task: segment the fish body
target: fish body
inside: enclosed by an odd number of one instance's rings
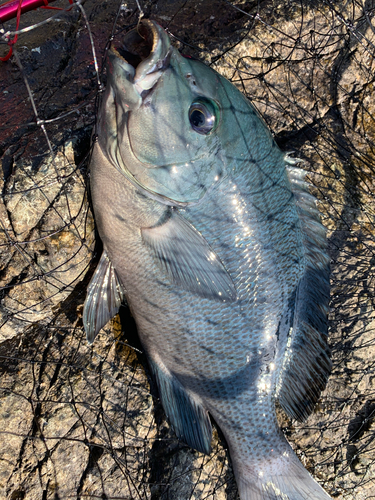
[[[211,430],[210,414],[226,437],[242,500],[301,500],[330,498],[301,465],[278,426],[275,411],[276,399],[290,416],[302,419],[311,411],[327,379],[330,369],[327,330],[329,268],[324,227],[320,223],[315,200],[309,193],[303,172],[292,164],[278,148],[269,131],[252,106],[232,84],[204,64],[181,56],[171,45],[167,34],[155,22],[143,21],[139,28],[126,35],[123,48],[110,52],[107,70],[108,81],[97,126],[97,138],[90,167],[90,183],[96,222],[103,245],[103,254],[89,287],[84,309],[84,323],[89,342],[115,313],[125,297],[132,312],[167,415],[179,438],[199,451],[210,453]]]

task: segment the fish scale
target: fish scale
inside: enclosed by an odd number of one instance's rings
[[[327,314],[329,269],[325,236],[314,198],[309,195],[303,172],[293,166],[277,147],[269,131],[252,107],[229,82],[199,62],[185,59],[172,47],[166,34],[155,22],[143,20],[138,29],[126,35],[123,47],[109,52],[108,83],[98,121],[98,137],[90,166],[92,199],[98,231],[103,242],[103,255],[88,288],[83,318],[88,340],[92,342],[100,329],[116,312],[124,296],[131,310],[167,415],[179,438],[198,450],[209,454],[212,430],[209,415],[215,420],[227,440],[240,494],[242,500],[323,500],[329,497],[304,469],[278,427],[275,410],[276,398],[291,417],[303,418],[311,411],[328,376],[330,365],[327,343]],[[126,59],[142,61],[133,67]]]

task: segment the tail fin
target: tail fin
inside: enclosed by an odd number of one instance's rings
[[[266,462],[263,470],[260,470],[257,474],[253,472],[249,474],[245,467],[241,466],[239,471],[235,466],[236,477],[241,500],[328,500],[331,498],[323,489],[312,477],[302,465],[295,456],[284,457],[283,455],[271,462]]]

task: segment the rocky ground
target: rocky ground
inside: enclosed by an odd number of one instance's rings
[[[82,328],[82,309],[87,285],[100,253],[87,193],[87,168],[98,84],[88,22],[100,70],[111,33],[119,41],[122,32],[137,21],[139,13],[135,2],[124,2],[119,12],[119,2],[90,0],[68,12],[36,11],[21,16],[21,29],[55,16],[52,20],[20,35],[14,59],[0,65],[1,156],[2,166],[0,213],[0,497],[8,499],[90,498],[185,499],[236,500],[236,488],[223,437],[215,431],[212,456],[206,457],[178,442],[165,419],[127,308],[103,330],[92,347],[87,345]],[[280,147],[304,160],[327,227],[332,261],[332,292],[330,332],[334,366],[328,386],[314,412],[307,421],[299,425],[280,414],[280,420],[286,434],[304,464],[334,498],[345,500],[372,499],[375,483],[374,445],[375,385],[375,289],[374,106],[373,102],[375,39],[373,24],[374,2],[315,2],[158,0],[141,2],[144,13],[166,27],[183,53],[200,58],[237,84],[253,101],[272,130]],[[68,1],[60,0],[53,5],[67,7]],[[6,54],[7,45],[0,45],[0,56]],[[8,22],[3,30],[14,29],[14,22]]]

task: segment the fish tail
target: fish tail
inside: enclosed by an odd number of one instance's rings
[[[306,470],[298,460],[296,456],[294,461],[290,458],[281,456],[274,461],[265,463],[264,470],[260,470],[256,473],[251,473],[242,466],[240,471],[235,469],[238,487],[241,500],[328,500],[331,498]]]

